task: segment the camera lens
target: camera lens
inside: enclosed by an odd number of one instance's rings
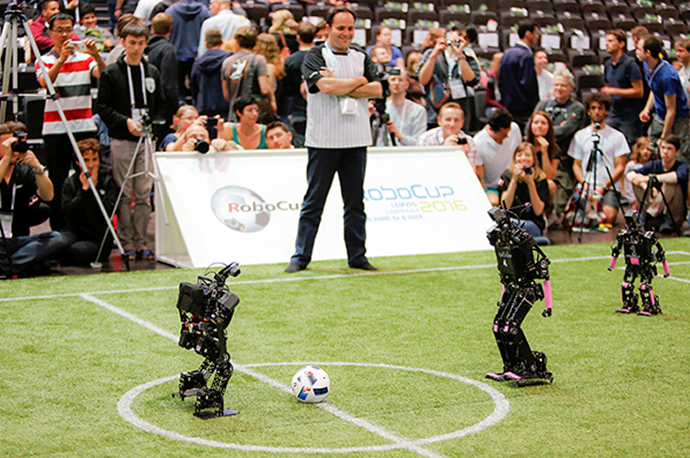
[[[26,143],[27,134],[23,132],[15,132],[13,137],[18,138],[16,142],[12,143],[11,148],[13,152],[25,153],[29,150],[29,146],[27,142]]]
[[[195,148],[194,146],[195,151],[196,151],[200,153],[205,154],[210,150],[210,146],[208,142],[201,138],[200,138],[195,141]]]
[[[527,165],[528,166],[525,166],[523,170],[525,174],[530,175],[533,173],[533,170],[531,166]]]

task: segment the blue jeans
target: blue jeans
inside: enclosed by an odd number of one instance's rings
[[[542,231],[537,224],[530,220],[519,220],[511,218],[512,222],[516,223],[525,230],[528,234],[534,238],[538,245],[550,245],[550,241],[542,235]]]
[[[8,260],[8,250],[10,255],[12,272],[14,274],[23,274],[43,261],[57,256],[63,248],[62,239],[60,233],[56,232],[49,232],[31,236],[15,237],[8,239],[0,240],[0,271],[4,273],[10,273],[10,264]]]
[[[349,266],[355,267],[367,262],[365,243],[366,236],[365,227],[366,218],[363,199],[363,185],[366,166],[367,147],[341,149],[308,148],[307,172],[308,188],[303,201],[294,253],[290,262],[305,267],[311,260],[315,238],[319,227],[326,199],[331,187],[334,176],[338,173],[344,205],[344,235],[347,251]]]

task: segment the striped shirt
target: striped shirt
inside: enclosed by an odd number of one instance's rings
[[[59,97],[61,107],[68,122],[69,127],[72,132],[80,132],[95,131],[96,127],[92,117],[91,75],[93,70],[97,65],[95,59],[90,55],[76,51],[62,66],[53,85]],[[67,133],[62,122],[55,102],[48,98],[45,105],[44,120],[42,135]],[[48,71],[54,66],[59,58],[59,54],[53,49],[41,57]],[[35,66],[37,78],[41,73],[38,61]]]
[[[355,108],[356,114],[341,114],[341,100],[347,97],[332,96],[322,93],[317,86],[317,81],[323,77],[319,73],[322,67],[327,67],[334,73],[336,77],[344,79],[365,76],[369,82],[374,81],[376,74],[375,68],[368,55],[361,49],[355,46],[351,46],[346,53],[333,52],[336,65],[327,65],[324,55],[325,43],[314,46],[307,54],[302,67],[302,74],[307,85],[307,121],[305,145],[309,147],[332,149],[361,147],[371,145],[372,141],[369,121],[368,102],[367,98],[352,98],[350,102],[355,102]]]

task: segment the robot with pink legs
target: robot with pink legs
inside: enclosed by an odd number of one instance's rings
[[[638,213],[632,209],[625,213],[626,226],[617,234],[617,243],[612,248],[612,260],[608,270],[612,271],[622,250],[627,264],[621,289],[623,306],[616,311],[620,313],[634,313],[645,316],[657,315],[662,313],[659,303],[659,298],[653,293],[651,284],[653,279],[657,274],[655,262],[662,262],[664,271],[664,277],[670,276],[664,250],[653,231],[644,231],[639,221]],[[634,283],[638,276],[640,277],[639,296],[634,291]],[[640,297],[642,301],[642,311],[637,303]]]
[[[487,373],[485,377],[497,381],[515,380],[518,386],[534,382],[553,382],[553,374],[546,369],[547,358],[543,352],[532,351],[521,328],[523,320],[536,302],[545,298],[546,309],[542,312],[542,317],[550,317],[552,313],[551,291],[548,268],[550,262],[534,240],[519,224],[516,218],[510,218],[508,212],[500,207],[494,207],[488,213],[495,223],[489,230],[487,235],[491,244],[495,249],[503,290],[501,299],[498,303],[498,310],[493,323],[493,331],[503,362],[503,373]],[[539,279],[544,280],[544,286],[536,282]]]

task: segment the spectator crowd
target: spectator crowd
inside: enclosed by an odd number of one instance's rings
[[[300,148],[321,142],[319,123],[335,122],[338,130],[345,127],[324,109],[330,102],[343,116],[361,113],[356,100],[377,96],[379,89],[363,91],[353,81],[386,80],[382,87],[390,89],[384,104],[369,101],[368,114],[376,121],[385,109],[387,123],[366,133],[368,146],[453,146],[468,160],[491,205],[524,206],[518,217],[539,243],[548,244],[546,229],[575,223],[597,228],[615,225],[624,204],[647,213],[648,229],[678,234],[687,216],[690,146],[690,39],[675,42],[676,60],[667,59],[661,40],[640,27],[633,29],[635,52],[626,53],[628,35],[620,29],[606,31],[605,87],[576,96],[575,78],[566,65],[551,66],[547,51],[539,49],[540,27],[526,20],[517,26],[518,41],[484,68],[472,47],[477,35],[473,29],[431,29],[422,48],[405,54],[391,43],[391,28],[378,26],[374,44],[365,50],[351,44],[355,26],[325,21],[315,25],[305,19],[299,23],[287,9],[273,11],[266,31],[250,22],[240,5],[230,0],[116,1],[114,30],[98,26],[94,6],[82,3],[75,21],[76,1],[67,4],[46,0],[30,27],[47,69],[45,76],[36,60],[36,75],[40,86],[56,88],[67,122],[88,170],[83,172],[56,104],[48,98],[43,119],[43,151],[35,153],[16,148],[26,127],[14,121],[0,126],[0,190],[4,243],[0,247],[0,271],[26,275],[45,268],[50,258],[81,264],[108,258],[112,246],[95,194],[99,195],[107,214],[116,214],[118,237],[131,261],[156,257],[145,242],[151,210],[152,164],[141,155],[132,161],[141,136],[151,127],[160,151],[193,151],[203,144],[211,151]],[[53,232],[30,237],[28,228],[48,218]],[[337,62],[353,62],[365,69],[362,76],[341,79],[352,71]],[[476,112],[475,92],[486,89],[486,112]],[[309,255],[299,251],[299,240],[293,271],[306,267]],[[350,264],[368,265],[361,247]],[[91,97],[92,79],[98,81],[97,96]],[[339,55],[355,53],[349,61],[338,60]],[[578,207],[580,196],[587,196],[585,208]]]

